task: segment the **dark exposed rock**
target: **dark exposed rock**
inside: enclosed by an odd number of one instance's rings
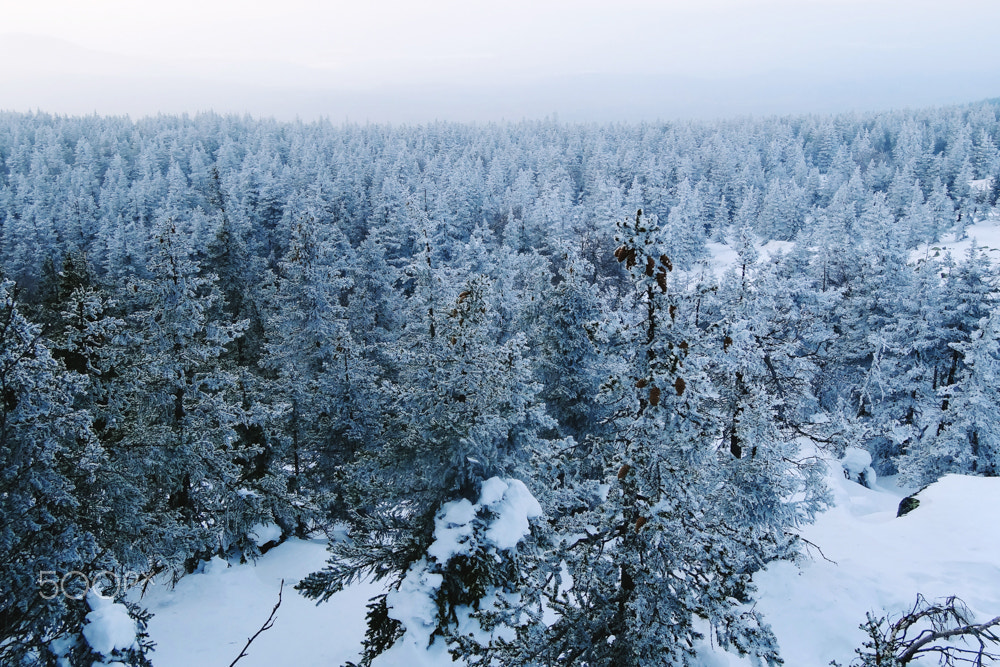
[[[897,517],[902,517],[918,507],[920,503],[919,499],[915,496],[918,494],[913,494],[902,499],[898,506]]]

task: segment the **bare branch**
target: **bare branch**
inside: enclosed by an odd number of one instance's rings
[[[980,650],[976,652],[977,656],[986,656],[984,638],[993,643],[1000,642],[1000,637],[990,629],[1000,625],[1000,615],[988,621],[981,624],[971,624],[935,632],[926,631],[916,638],[904,652],[900,654],[898,659],[901,665],[905,665],[922,653],[929,652],[946,652],[951,650],[957,653],[974,652],[966,649],[933,646],[925,648],[930,643],[957,637],[966,637],[970,636],[976,638],[980,644]]]
[[[798,536],[801,541],[807,545],[812,547],[816,549],[824,560],[835,565],[839,565],[837,562],[827,557],[820,547],[814,543],[800,536]]]
[[[239,660],[247,656],[247,650],[255,639],[262,633],[272,628],[274,623],[276,613],[281,604],[284,581],[282,578],[280,585],[278,599],[271,612],[268,618],[257,632],[249,638],[247,642],[235,660],[228,667],[232,667],[237,664]]]
[[[893,622],[888,616],[877,618],[869,612],[867,623],[861,626],[871,638],[857,651],[858,658],[851,664],[860,667],[903,667],[927,654],[937,654],[940,665],[951,666],[966,664],[981,667],[988,661],[996,660],[1000,655],[987,649],[1000,645],[1000,615],[982,623],[975,623],[972,613],[962,601],[953,595],[933,604],[919,594],[912,608]],[[971,643],[972,647],[955,645],[948,642],[956,639]]]

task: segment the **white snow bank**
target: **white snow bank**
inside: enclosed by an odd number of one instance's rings
[[[738,259],[738,252],[727,244],[715,242],[710,242],[706,244],[709,252],[709,258],[707,261],[709,272],[718,279],[722,277],[728,269],[736,263]]]
[[[944,235],[940,242],[919,247],[911,253],[910,260],[915,262],[930,257],[942,257],[949,252],[956,261],[963,261],[966,257],[969,249],[974,242],[977,248],[983,248],[988,256],[994,264],[1000,262],[1000,222],[995,218],[987,218],[967,227],[965,231],[965,236],[961,239],[956,239],[954,233]]]
[[[251,563],[233,565],[217,557],[203,564],[199,571],[181,579],[173,589],[164,581],[152,586],[142,602],[154,615],[147,628],[157,647],[151,657],[156,667],[196,667],[231,663],[250,636],[260,628],[277,599],[281,579],[285,580],[284,594],[273,628],[259,635],[240,662],[241,667],[287,664],[302,667],[335,665],[358,660],[365,631],[366,604],[373,597],[386,591],[382,584],[358,583],[318,605],[295,592],[292,587],[307,574],[323,569],[329,556],[325,540],[290,539]],[[435,519],[435,541],[428,553],[441,563],[469,549],[475,522],[481,520],[479,543],[499,549],[511,549],[529,533],[529,519],[542,515],[540,506],[520,480],[494,478],[484,482],[478,504],[464,500],[445,504]],[[398,591],[388,591],[387,603],[408,628],[420,626],[422,638],[414,642],[401,641],[380,658],[380,665],[455,665],[441,640],[428,649],[429,635],[435,619],[432,595],[441,584],[441,575],[416,566]],[[461,612],[460,626],[463,632],[475,631],[476,620]],[[269,526],[254,527],[257,539],[267,541]],[[484,602],[486,606],[504,593],[492,591]],[[134,623],[128,641],[135,641]]]
[[[820,550],[809,548],[812,558],[799,568],[789,562],[774,563],[753,578],[760,591],[758,607],[775,630],[786,665],[827,665],[832,659],[847,665],[867,637],[859,628],[867,612],[899,614],[913,606],[918,592],[931,599],[957,594],[981,620],[1000,614],[1000,532],[993,526],[996,508],[1000,506],[1000,478],[984,478],[949,475],[919,493],[920,506],[905,517],[895,518],[899,502],[908,492],[895,487],[890,480],[881,480],[874,491],[844,479],[838,472],[828,479],[837,504],[801,533]],[[747,664],[733,658],[732,665]]]
[[[867,612],[899,614],[912,606],[918,592],[929,598],[959,595],[982,620],[1000,614],[1000,532],[993,526],[1000,501],[1000,479],[948,476],[919,493],[920,505],[908,515],[896,519],[898,502],[913,490],[896,488],[892,479],[879,479],[872,490],[844,478],[840,462],[833,460],[828,481],[836,504],[801,532],[816,548],[806,547],[811,558],[800,563],[776,562],[753,577],[759,589],[757,608],[776,632],[786,666],[803,667],[826,665],[833,659],[847,665],[866,637],[859,627]],[[366,602],[385,588],[367,583],[355,585],[317,606],[289,588],[300,578],[323,567],[328,556],[324,542],[289,540],[253,563],[230,567],[221,558],[205,565],[203,573],[184,577],[173,591],[160,583],[144,601],[155,615],[148,628],[158,647],[152,658],[157,667],[202,667],[229,664],[271,611],[281,578],[286,580],[284,600],[277,613],[275,627],[259,636],[239,666],[299,665],[307,667],[356,661],[364,634]],[[456,667],[442,640],[430,645],[426,634],[421,641],[399,642],[377,661],[380,666]],[[715,649],[707,637],[699,667],[749,667],[749,660]],[[509,492],[512,480],[491,480],[484,486],[478,503],[496,507]],[[404,599],[395,597],[396,614],[430,620],[434,612],[415,603],[404,611]],[[459,631],[480,636],[476,621],[460,610]],[[440,585],[435,578],[412,580],[425,594]],[[483,604],[489,605],[494,597],[504,594],[492,591]],[[443,509],[441,517],[460,517]]]
[[[711,242],[705,244],[709,252],[709,257],[705,262],[709,271],[716,279],[720,279],[728,269],[736,265],[739,259],[738,251],[725,243]],[[764,244],[755,246],[758,255],[757,264],[767,263],[771,258],[780,253],[786,254],[792,250],[795,246],[794,242],[772,240]]]
[[[439,641],[431,645],[431,635],[436,625],[437,607],[434,598],[436,592],[443,582],[442,574],[430,572],[427,561],[422,559],[410,569],[399,588],[388,593],[386,601],[390,616],[403,624],[406,632],[392,647],[378,658],[378,665],[398,665],[417,666],[443,664],[443,660],[450,661],[444,641]]]

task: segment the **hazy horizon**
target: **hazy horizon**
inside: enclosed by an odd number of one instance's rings
[[[613,8],[591,1],[512,2],[503,6],[441,0],[416,5],[384,0],[362,6],[295,0],[281,4],[181,1],[160,8],[118,0],[97,0],[85,4],[62,0],[5,6],[0,46],[0,106],[1,110],[141,116],[214,110],[263,117],[388,122],[520,120],[556,115],[570,121],[620,121],[877,110],[970,102],[1000,96],[1000,47],[991,30],[1000,23],[1000,3],[958,0],[944,9],[937,2],[886,0],[712,0],[698,4],[628,0]]]

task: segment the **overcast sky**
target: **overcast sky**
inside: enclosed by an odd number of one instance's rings
[[[896,108],[969,101],[1000,96],[1000,2],[993,0],[618,0],[614,3],[592,0],[351,0],[283,0],[263,3],[249,0],[0,0],[0,109],[143,114],[206,110],[293,117],[416,122],[433,119],[480,120],[557,115],[575,121]]]

